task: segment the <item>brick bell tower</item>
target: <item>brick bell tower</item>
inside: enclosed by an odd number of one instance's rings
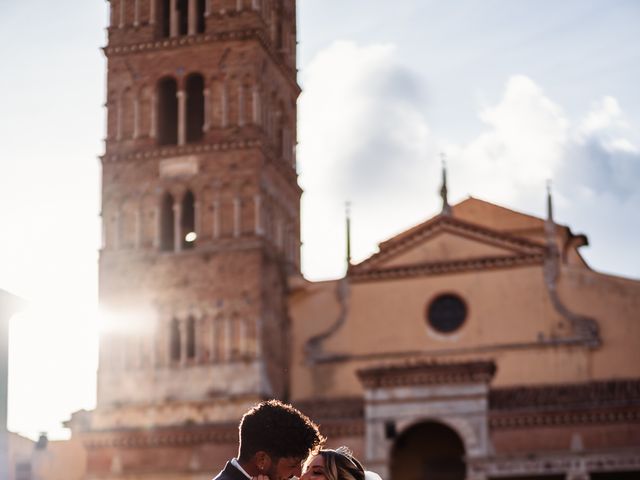
[[[103,245],[100,256],[100,301],[105,320],[100,345],[97,408],[84,416],[76,415],[69,424],[88,447],[88,478],[149,478],[161,472],[167,479],[210,478],[227,456],[235,454],[237,421],[249,406],[265,397],[287,398],[289,350],[286,303],[287,277],[299,271],[299,199],[294,150],[296,142],[296,101],[300,91],[296,81],[296,0],[112,0],[107,47],[107,133],[102,185]]]

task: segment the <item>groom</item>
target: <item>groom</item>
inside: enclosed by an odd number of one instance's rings
[[[256,405],[243,415],[239,428],[239,448],[238,457],[230,460],[214,480],[249,480],[253,477],[266,476],[271,480],[285,480],[301,475],[302,464],[311,452],[321,447],[325,440],[319,432],[317,425],[294,407],[275,400],[269,400]]]

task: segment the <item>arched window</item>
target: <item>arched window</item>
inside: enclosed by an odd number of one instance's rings
[[[181,223],[181,232],[182,249],[190,249],[194,247],[196,239],[195,222],[195,197],[191,191],[187,191],[183,198],[181,212],[182,212]]]
[[[170,327],[170,360],[173,362],[178,362],[181,357],[181,345],[180,330],[178,320],[174,318],[171,322]]]
[[[161,145],[173,145],[177,144],[178,136],[178,111],[177,88],[177,84],[175,79],[170,77],[165,77],[158,82],[158,143]]]
[[[166,192],[162,200],[161,209],[161,228],[160,249],[164,251],[173,251],[175,247],[174,242],[175,235],[174,234],[174,212],[173,207],[174,201],[172,195]]]
[[[188,359],[194,359],[196,356],[196,340],[195,323],[195,319],[190,316],[187,321],[187,326],[186,339],[187,343],[186,348],[186,355]]]
[[[198,74],[190,74],[186,81],[187,108],[186,121],[186,134],[188,143],[196,142],[202,139],[204,122],[204,80],[202,75]]]

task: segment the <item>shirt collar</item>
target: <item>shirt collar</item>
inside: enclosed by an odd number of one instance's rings
[[[231,464],[247,477],[249,480],[252,478],[242,467],[236,458],[234,458],[231,460]]]

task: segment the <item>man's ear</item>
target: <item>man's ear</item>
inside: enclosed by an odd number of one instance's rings
[[[261,473],[266,473],[270,469],[272,464],[272,460],[270,456],[267,452],[263,451],[257,451],[254,457],[256,466]]]

